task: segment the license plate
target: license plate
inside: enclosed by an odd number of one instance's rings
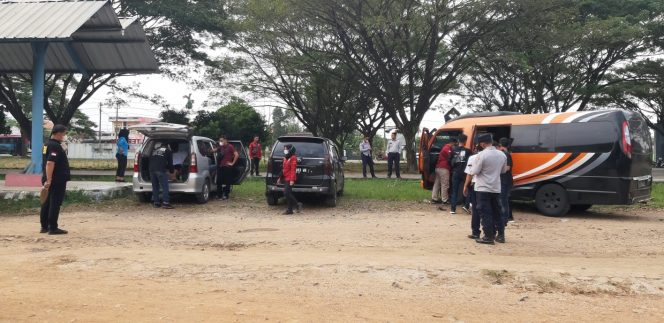
[[[308,174],[310,171],[311,170],[307,168],[297,167],[296,169],[296,173],[299,174]]]

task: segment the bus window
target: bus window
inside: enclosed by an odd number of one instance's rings
[[[556,125],[556,151],[573,153],[580,152],[597,152],[595,153],[610,152],[619,138],[618,128],[613,123],[605,122],[589,122],[581,124],[577,123],[562,124]]]
[[[513,140],[512,147],[512,152],[551,152],[555,150],[555,130],[549,125],[544,126],[540,125],[526,125],[522,126],[512,126],[512,136]]]
[[[455,130],[451,130],[453,131],[441,131],[437,133],[430,150],[431,153],[438,152],[441,150],[444,145],[450,142],[453,137],[457,137],[463,132]]]

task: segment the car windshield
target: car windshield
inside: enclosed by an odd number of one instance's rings
[[[286,144],[292,144],[296,149],[296,155],[300,157],[309,158],[323,158],[325,154],[324,146],[322,142],[278,142],[275,146],[273,154],[273,158],[281,158],[284,156],[283,149]]]

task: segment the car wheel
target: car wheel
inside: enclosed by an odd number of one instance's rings
[[[138,201],[142,203],[152,202],[151,201],[152,193],[136,193],[135,196]]]
[[[198,203],[203,204],[207,203],[209,201],[210,193],[210,186],[209,181],[206,180],[206,181],[203,186],[200,193],[196,194],[196,199]]]
[[[336,185],[333,185],[331,188],[332,193],[328,195],[327,196],[325,200],[325,205],[329,207],[336,207],[337,203],[337,198]]]
[[[580,213],[586,212],[589,209],[594,205],[590,204],[574,204],[576,205],[571,205],[570,210],[571,212]]]
[[[267,193],[266,196],[267,204],[273,206],[278,204],[278,196],[274,193]]]
[[[569,212],[570,208],[567,192],[563,187],[557,184],[546,184],[538,189],[536,194],[535,201],[536,206],[539,212],[548,216],[564,216]]]

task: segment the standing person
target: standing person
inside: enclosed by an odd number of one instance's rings
[[[466,175],[463,192],[464,196],[468,199],[470,208],[471,218],[471,233],[468,237],[472,239],[476,239],[480,238],[481,231],[480,227],[481,219],[479,211],[477,209],[477,204],[476,193],[474,187],[475,183],[475,179],[472,174],[472,168],[478,153],[481,151],[481,147],[476,146],[473,151],[473,155],[469,156],[464,172]]]
[[[510,138],[501,138],[499,141],[499,150],[503,152],[506,156],[506,172],[501,175],[501,207],[502,205],[501,213],[501,217],[505,226],[506,226],[508,221],[513,221],[512,211],[509,203],[510,195],[513,184],[513,180],[512,169],[513,163],[511,154],[510,150]]]
[[[497,150],[493,145],[492,137],[490,133],[485,133],[478,136],[478,141],[483,150],[477,156],[472,166],[471,173],[476,179],[475,186],[478,207],[477,208],[481,215],[484,237],[476,239],[476,242],[486,244],[494,244],[494,240],[501,243],[505,243],[504,226],[501,217],[501,210],[500,195],[501,189],[500,174],[505,172],[506,164],[506,158],[505,154]]]
[[[116,159],[117,159],[116,182],[125,182],[125,178],[124,178],[127,165],[128,148],[129,148],[128,142],[128,138],[129,132],[125,127],[119,131],[118,135],[117,146]]]
[[[393,166],[396,173],[396,177],[400,179],[400,165],[401,145],[399,140],[397,140],[397,135],[394,131],[391,135],[391,139],[388,141],[386,150],[388,162],[388,178],[391,178],[392,174]]]
[[[362,170],[363,178],[367,178],[366,169],[368,164],[372,178],[376,178],[374,170],[374,164],[372,156],[372,149],[371,144],[367,135],[365,135],[363,141],[359,144],[361,154],[362,162]]]
[[[249,145],[249,150],[251,161],[251,169],[250,174],[255,174],[255,176],[260,176],[259,171],[259,164],[262,157],[262,148],[258,136],[254,136],[253,141]]]
[[[166,172],[173,173],[174,171],[172,152],[167,145],[157,141],[154,145],[153,151],[149,159],[149,169],[152,186],[152,199],[154,207],[157,208],[162,207],[166,209],[173,209],[172,205],[170,204],[169,187],[169,174]],[[160,188],[162,197],[160,201]]]
[[[432,203],[441,204],[439,203],[445,204],[449,203],[449,192],[450,170],[450,160],[451,152],[458,142],[457,138],[452,138],[450,142],[444,145],[439,153],[435,169],[435,180],[432,192]],[[456,212],[450,211],[452,215]]]
[[[459,190],[463,188],[466,177],[465,169],[467,165],[468,159],[472,154],[471,150],[465,147],[466,145],[467,137],[464,133],[460,134],[458,139],[459,143],[454,148],[451,155],[450,162],[452,171],[451,182],[452,180],[451,189],[451,193],[450,200],[451,198],[450,206],[453,215],[456,211]],[[463,210],[470,214],[469,203],[469,199],[464,196],[463,206]]]
[[[287,201],[287,210],[282,214],[288,215],[293,214],[293,207],[297,211],[295,212],[300,213],[302,208],[302,203],[298,202],[293,194],[292,189],[297,179],[296,173],[297,163],[296,148],[292,145],[288,144],[284,146],[284,157],[282,165],[282,174],[278,178],[277,184],[281,184],[282,180],[285,186],[284,191],[284,195]]]
[[[232,144],[229,143],[227,137],[223,135],[219,137],[219,147],[213,150],[213,151],[218,153],[218,157],[219,161],[218,165],[217,184],[217,190],[218,198],[224,200],[229,199],[230,189],[233,181],[234,173],[234,166],[238,159],[239,155]]]
[[[40,216],[41,228],[40,233],[47,233],[53,235],[67,234],[68,232],[59,228],[58,223],[60,209],[65,197],[67,182],[71,180],[70,171],[67,155],[62,147],[61,143],[65,141],[67,129],[65,126],[58,124],[53,127],[50,138],[42,150],[43,157],[42,166],[43,171],[42,180],[42,184],[45,190],[48,190],[48,196],[45,202],[41,205]]]

